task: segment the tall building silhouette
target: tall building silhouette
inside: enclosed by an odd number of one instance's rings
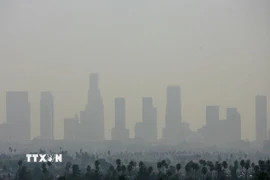
[[[12,92],[7,92],[6,95],[6,113],[7,123],[11,128],[12,130],[8,136],[9,136],[11,141],[21,142],[22,141],[27,141],[31,140],[31,121],[30,108],[30,104],[28,101],[28,92],[22,91],[16,91]]]
[[[236,141],[240,141],[241,139],[241,116],[238,111],[237,108],[227,108],[226,115],[228,123],[228,127],[226,128],[229,136],[228,139],[228,141],[232,140]]]
[[[206,124],[208,125],[213,124],[219,120],[219,106],[206,106]]]
[[[129,130],[125,128],[127,127],[125,125],[126,117],[126,113],[125,98],[115,98],[115,126],[112,130],[112,140],[117,140],[121,141],[129,139]]]
[[[226,116],[227,116],[225,120],[219,120],[219,107],[217,106],[207,106],[206,109],[206,125],[200,129],[199,128],[198,133],[202,135],[205,143],[216,144],[222,144],[227,143],[236,142],[241,140],[241,117],[237,109],[238,108],[227,108],[226,112]]]
[[[134,129],[135,133],[135,138],[139,138],[144,139],[144,133],[143,122],[137,122],[135,125]]]
[[[41,92],[40,107],[40,135],[41,139],[45,139],[52,140],[54,139],[54,99],[51,93],[52,92]]]
[[[144,131],[144,139],[147,141],[157,141],[157,110],[153,105],[153,99],[150,97],[145,97],[143,98],[142,99],[142,119]]]
[[[183,137],[179,137],[180,130],[181,124],[181,104],[180,91],[180,87],[178,86],[168,86],[167,89],[167,99],[166,108],[165,123],[165,127],[163,130],[163,139],[171,141],[178,141],[179,138],[179,140]]]
[[[90,75],[89,82],[88,99],[88,103],[84,111],[81,111],[80,116],[80,131],[81,137],[80,139],[84,141],[94,141],[99,142],[104,140],[104,107],[102,97],[99,88],[99,78],[98,74],[95,74],[95,73]]]
[[[263,141],[267,140],[267,98],[266,96],[262,96],[258,95],[257,97],[256,95],[256,140],[259,141]]]
[[[68,118],[64,119],[64,140],[69,141],[74,141],[79,140],[80,137],[78,133],[80,132],[79,125],[79,119],[77,115],[76,114],[74,118]]]
[[[141,138],[145,140],[145,141],[152,142],[157,141],[157,111],[156,107],[153,106],[153,101],[152,97],[143,97],[142,100],[142,122],[137,123],[135,126],[135,138]]]

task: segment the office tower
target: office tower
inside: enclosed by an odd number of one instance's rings
[[[163,139],[171,141],[175,141],[174,142],[182,139],[182,137],[179,137],[179,133],[181,125],[181,106],[180,91],[180,87],[178,86],[170,86],[168,87],[167,88],[167,98],[165,123],[165,127],[163,130]]]
[[[144,133],[143,122],[138,122],[137,124],[136,122],[135,129],[135,138],[142,138],[143,140],[144,136]]]
[[[81,130],[81,140],[86,141],[94,141],[99,142],[104,140],[104,107],[102,97],[100,93],[98,80],[99,82],[98,74],[91,74],[89,80],[88,100],[88,104],[86,106],[85,110],[81,112],[80,122]]]
[[[144,136],[143,138],[147,141],[156,141],[157,139],[157,111],[155,107],[153,107],[153,99],[150,97],[143,97],[142,100],[142,120],[144,132]]]
[[[181,120],[181,106],[180,91],[180,87],[178,86],[169,86],[167,89],[167,96],[166,113],[166,127],[172,127],[172,126],[180,124]]]
[[[267,98],[266,96],[262,96],[258,95],[257,97],[256,95],[256,140],[261,142],[267,140]]]
[[[240,141],[241,139],[241,116],[238,111],[237,108],[227,108],[226,115],[227,113],[227,124],[226,131],[228,135],[228,137],[227,141]]]
[[[15,140],[16,140],[16,135],[13,131],[14,128],[13,128],[12,124],[6,123],[2,123],[4,124],[0,124],[0,141],[3,142],[11,142]]]
[[[117,140],[121,141],[129,139],[129,131],[130,130],[126,129],[125,124],[126,115],[125,114],[126,109],[125,108],[125,99],[123,98],[115,98],[115,128],[112,129],[112,140]]]
[[[209,143],[212,145],[218,145],[226,143],[229,143],[242,140],[241,139],[241,117],[237,109],[238,108],[227,108],[226,112],[227,116],[227,119],[223,120],[219,120],[219,107],[217,106],[207,106],[206,109],[206,125],[198,130],[199,134],[200,134],[204,137],[204,141],[205,143]]]
[[[16,91],[14,92],[7,92],[6,95],[6,113],[7,123],[11,125],[12,127],[13,138],[12,140],[20,142],[23,141],[27,141],[31,140],[31,125],[30,108],[30,104],[28,101],[28,92],[20,91]]]
[[[206,125],[212,125],[219,120],[219,106],[206,106]]]
[[[156,107],[153,106],[153,99],[150,97],[143,97],[142,100],[142,122],[140,122],[136,123],[135,128],[135,138],[141,138],[146,141],[149,142],[153,142],[157,141],[157,111]]]
[[[41,139],[45,139],[52,140],[54,139],[54,99],[51,93],[52,92],[41,92],[40,107],[40,135]]]
[[[79,121],[78,116],[73,117],[75,118],[68,118],[64,119],[64,140],[69,141],[74,141],[78,140],[79,136],[79,134],[78,134],[80,130],[79,127]]]
[[[123,98],[115,98],[115,127],[125,129],[125,116],[126,118],[125,111],[126,111],[125,106],[125,99]]]

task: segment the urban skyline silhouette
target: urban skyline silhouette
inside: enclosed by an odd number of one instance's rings
[[[158,140],[165,140],[172,143],[177,143],[185,141],[190,141],[193,137],[193,141],[203,142],[208,141],[214,143],[226,143],[232,141],[239,141],[242,139],[241,134],[241,115],[236,108],[227,108],[226,120],[220,120],[219,105],[212,106],[206,105],[206,124],[195,131],[190,130],[188,122],[182,121],[182,108],[181,91],[180,86],[167,86],[167,92],[166,115],[164,118],[165,124],[161,138],[158,138],[158,128],[163,128],[158,125],[157,117],[158,109],[154,106],[152,97],[142,97],[142,120],[138,122],[134,127],[135,134],[134,137],[145,141],[154,142]],[[99,88],[99,75],[96,73],[92,73],[89,78],[88,102],[83,111],[80,111],[80,116],[76,115],[74,118],[68,117],[64,119],[64,140],[75,141],[94,141],[101,142],[106,139],[104,132],[104,108],[102,94]],[[1,134],[1,139],[7,141],[11,141],[30,140],[29,136],[31,125],[30,105],[28,101],[28,92],[24,91],[11,91],[6,93],[7,112],[7,122],[1,125],[5,130]],[[51,92],[47,91],[41,92],[40,109],[40,139],[54,139],[54,111],[54,98]],[[125,125],[126,121],[126,113],[125,98],[115,97],[115,125],[111,132],[111,140],[125,141],[131,138],[129,131]],[[267,96],[257,95],[256,98],[256,140],[262,142],[267,140]],[[9,134],[13,131],[17,131],[18,133]]]

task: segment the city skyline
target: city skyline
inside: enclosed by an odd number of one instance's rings
[[[192,130],[200,129],[205,123],[205,105],[220,105],[220,119],[226,119],[226,107],[237,107],[242,119],[242,138],[254,140],[256,136],[255,125],[255,106],[254,97],[258,92],[270,97],[270,50],[270,15],[270,0],[222,0],[218,1],[212,0],[199,1],[195,0],[177,0],[121,1],[99,1],[95,0],[79,2],[64,0],[33,1],[29,3],[4,0],[0,2],[0,122],[4,122],[6,118],[5,92],[14,90],[28,91],[31,108],[32,136],[39,136],[40,98],[40,91],[49,91],[54,95],[55,115],[55,139],[63,138],[63,119],[73,117],[85,108],[88,99],[89,79],[89,74],[96,72],[100,74],[100,79],[99,87],[103,96],[105,128],[105,136],[108,140],[111,135],[111,129],[114,125],[114,97],[126,97],[126,126],[130,131],[130,136],[134,136],[133,128],[137,122],[141,121],[142,107],[141,97],[152,97],[154,106],[158,109],[158,127],[165,127],[166,97],[166,86],[175,85],[181,87],[182,112],[182,120],[189,122]],[[162,128],[158,128],[158,137],[161,137]]]
[[[167,86],[167,95],[166,116],[163,118],[166,124],[163,128],[163,132],[161,139],[157,137],[157,129],[161,128],[157,123],[157,119],[158,109],[154,106],[152,97],[142,97],[142,120],[136,123],[134,127],[135,133],[134,137],[141,138],[147,141],[156,141],[157,139],[172,140],[177,136],[177,140],[188,137],[189,132],[189,128],[182,126],[182,106],[180,86]],[[104,130],[104,115],[102,99],[102,94],[99,88],[99,75],[96,73],[92,73],[89,78],[88,103],[85,110],[80,112],[80,117],[68,118],[63,119],[64,123],[64,139],[87,141],[85,140],[101,141],[106,140]],[[206,109],[205,125],[196,131],[203,136],[208,139],[216,134],[222,134],[221,129],[224,134],[223,137],[228,136],[228,140],[232,139],[241,140],[242,123],[241,116],[238,111],[238,108],[226,108],[226,120],[220,120],[219,109],[218,105],[213,106],[205,105]],[[28,101],[28,92],[24,91],[11,91],[6,93],[7,112],[7,125],[27,125],[30,119],[31,106]],[[51,92],[43,90],[40,94],[40,138],[45,139],[54,139],[54,111],[54,98]],[[115,125],[112,129],[112,134],[110,139],[123,141],[130,137],[129,133],[130,129],[126,129],[126,105],[125,98],[121,97],[115,97],[114,101],[115,117],[114,119]],[[259,142],[267,139],[268,134],[267,123],[268,125],[267,108],[267,96],[257,95],[255,108],[256,112],[256,116],[254,119],[258,125],[255,127],[257,133],[256,138]],[[20,138],[27,140],[27,135],[20,134]],[[231,133],[224,132],[227,128]],[[226,142],[226,138],[222,141]],[[98,115],[99,111],[102,114]],[[213,132],[208,131],[212,129]],[[17,115],[19,112],[20,116]],[[212,141],[215,142],[214,138]]]

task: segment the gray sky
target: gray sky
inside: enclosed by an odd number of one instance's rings
[[[39,135],[39,107],[40,91],[47,90],[51,91],[55,98],[56,137],[61,138],[63,134],[63,119],[73,116],[85,107],[87,100],[88,80],[90,73],[96,72],[100,73],[100,86],[105,107],[106,137],[110,139],[111,129],[114,125],[114,97],[126,97],[127,111],[127,128],[131,129],[132,137],[134,124],[141,120],[141,96],[151,96],[154,100],[154,104],[158,110],[158,127],[164,127],[166,85],[180,85],[182,93],[183,119],[191,124],[193,130],[201,127],[205,122],[205,105],[220,105],[221,119],[225,118],[225,107],[237,107],[242,116],[242,137],[253,140],[255,136],[255,96],[258,92],[270,96],[270,0],[264,0],[154,0],[140,0],[136,1],[116,0],[101,1],[97,0],[83,0],[79,1],[65,0],[48,0],[44,1],[30,0],[0,0],[0,122],[5,120],[5,92],[11,90],[29,90],[29,99],[32,109],[32,136]]]

